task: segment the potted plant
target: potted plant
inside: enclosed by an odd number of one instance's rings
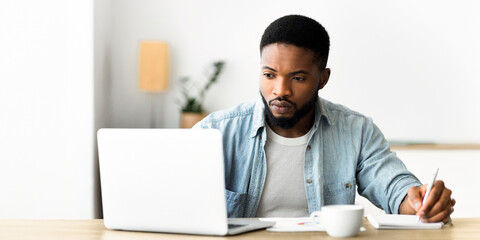
[[[208,77],[208,81],[200,88],[193,82],[191,81],[189,77],[182,77],[180,80],[180,86],[183,99],[181,102],[181,128],[191,128],[196,123],[202,119],[206,116],[203,105],[205,98],[206,93],[210,88],[217,80],[224,67],[224,61],[217,61],[212,64],[214,68],[212,73]],[[196,94],[192,94],[193,91]]]

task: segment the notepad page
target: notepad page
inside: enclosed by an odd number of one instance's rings
[[[443,227],[443,222],[433,223],[427,223],[417,222],[417,215],[408,215],[386,214],[371,214],[367,216],[367,217],[373,227],[377,229],[439,229]]]

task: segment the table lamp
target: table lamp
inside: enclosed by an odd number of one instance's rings
[[[151,112],[150,127],[155,127],[156,119],[156,109],[154,95],[156,93],[166,91],[168,87],[169,69],[169,60],[168,47],[167,43],[158,41],[144,41],[140,43],[139,58],[139,89],[151,94]]]

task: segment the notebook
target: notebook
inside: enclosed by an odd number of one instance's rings
[[[367,216],[367,218],[373,227],[377,229],[440,229],[444,226],[443,222],[431,223],[427,223],[417,222],[417,215],[407,215],[385,214],[371,214]]]
[[[170,129],[100,129],[97,134],[98,140],[99,162],[104,224],[108,229],[123,230],[211,235],[232,235],[273,226],[273,222],[262,222],[257,219],[227,219],[224,176],[222,136],[218,130]]]

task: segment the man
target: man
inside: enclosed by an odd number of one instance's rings
[[[260,94],[262,100],[242,104],[232,109],[212,113],[194,128],[217,128],[223,133],[227,207],[229,217],[303,217],[325,205],[336,204],[355,204],[355,185],[360,195],[364,196],[387,213],[416,214],[425,222],[449,221],[455,202],[451,197],[451,191],[445,187],[442,181],[436,181],[426,203],[421,205],[426,189],[407,169],[391,150],[383,135],[371,119],[340,105],[334,104],[318,96],[318,92],[327,84],[331,70],[326,68],[329,50],[329,36],[325,29],[315,20],[300,15],[290,15],[277,19],[266,28],[260,43],[261,65]]]

